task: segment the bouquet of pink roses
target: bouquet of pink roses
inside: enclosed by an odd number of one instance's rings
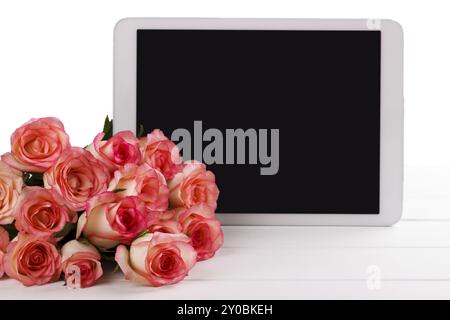
[[[91,144],[84,148],[71,146],[63,125],[57,118],[32,119],[16,130],[11,137],[11,151],[2,155],[0,162],[0,225],[0,265],[0,278],[4,274],[21,282],[27,286],[40,285],[59,280],[63,272],[68,285],[80,287],[91,287],[103,274],[102,262],[108,259],[115,260],[127,279],[146,285],[159,286],[175,283],[183,279],[196,262],[211,258],[223,243],[223,234],[220,223],[214,216],[219,193],[213,172],[206,170],[205,164],[195,161],[183,162],[178,147],[158,129],[144,137],[136,137],[131,131],[122,131],[112,136],[112,123],[107,116],[103,132],[96,136]]]

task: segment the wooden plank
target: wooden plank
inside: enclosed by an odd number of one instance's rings
[[[95,298],[114,299],[232,299],[331,298],[450,298],[450,221],[403,221],[396,226],[391,228],[331,227],[224,227],[226,241],[224,246],[214,259],[198,263],[187,278],[181,284],[160,288],[141,287],[125,280],[120,273],[106,275],[98,285],[84,290],[70,290],[61,282],[39,287],[25,288],[15,280],[5,279],[0,280],[0,299],[32,299],[38,297],[44,299],[91,299]],[[370,290],[370,284],[381,284],[380,290]]]
[[[450,221],[409,221],[405,220],[392,227],[319,227],[259,226],[224,226],[225,240],[225,247],[238,247],[283,248],[290,247],[299,248],[336,247],[340,248],[363,247],[417,247],[421,248],[436,247],[450,248]]]
[[[372,290],[368,288],[366,281],[307,281],[295,280],[283,281],[279,280],[267,281],[185,281],[176,285],[158,288],[143,287],[122,279],[109,280],[87,289],[69,289],[60,283],[51,284],[46,286],[25,288],[12,280],[1,280],[0,300],[13,299],[64,299],[68,300],[89,299],[143,299],[147,300],[168,299],[298,299],[450,299],[450,281],[382,281],[380,289]]]
[[[450,249],[446,248],[331,248],[272,248],[224,248],[215,259],[200,263],[192,270],[190,279],[201,280],[226,280],[241,281],[248,280],[260,281],[269,280],[365,280],[377,269],[382,279],[397,280],[450,280]]]

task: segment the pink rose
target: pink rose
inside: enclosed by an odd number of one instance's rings
[[[219,192],[218,188],[215,182],[215,176],[211,171],[207,171],[205,165],[197,161],[188,161],[182,171],[174,176],[172,180],[168,181],[169,193],[169,201],[171,206],[175,208],[180,207],[189,208],[198,204],[207,204],[214,210],[216,209]]]
[[[5,253],[2,251],[0,251],[0,278],[2,278],[4,274],[4,261],[3,263]]]
[[[169,233],[173,234],[182,233],[182,229],[180,224],[178,221],[170,220],[163,220],[165,221],[160,221],[152,225],[148,228],[149,233],[161,232],[162,233]]]
[[[48,237],[56,234],[62,230],[67,222],[69,222],[69,213],[62,200],[53,190],[41,188],[42,187],[25,187],[20,196],[14,210],[14,216],[16,220],[15,226],[18,231],[42,237]],[[77,218],[76,214],[71,214],[72,221],[75,222]]]
[[[152,133],[148,134],[146,138],[141,138],[140,143],[143,156],[143,161],[152,167],[160,170],[166,179],[167,180],[172,179],[174,175],[182,170],[183,164],[179,149],[172,141],[165,136],[161,130],[155,129]]]
[[[180,207],[179,208],[175,208],[170,210],[165,211],[160,217],[160,221],[175,220],[176,220],[177,215],[181,212],[184,211],[184,208]]]
[[[5,252],[6,252],[7,247],[9,243],[9,236],[8,232],[4,228],[0,226],[0,251]]]
[[[0,224],[7,224],[12,223],[14,219],[12,213],[14,207],[16,203],[23,186],[23,180],[21,172],[8,166],[6,163],[0,160]]]
[[[139,146],[139,141],[131,131],[122,131],[105,141],[101,141],[105,134],[106,133],[99,133],[95,138],[93,143],[86,148],[90,152],[92,153],[94,157],[100,161],[111,171],[113,171],[127,164],[131,163],[138,164],[141,159],[141,154]]]
[[[80,211],[85,209],[87,201],[94,196],[107,190],[110,179],[110,175],[106,168],[87,151],[81,148],[73,147],[61,156],[55,164],[44,175],[44,185],[48,188],[54,189],[64,200],[69,209],[73,211]]]
[[[122,198],[118,194],[111,192],[106,192],[95,197],[89,201],[86,209],[86,213],[79,217],[77,229],[77,238],[82,234],[93,244],[98,247],[104,249],[108,249],[113,247],[120,243],[128,244],[152,224],[158,221],[159,214],[147,210],[144,202],[137,197],[131,196]]]
[[[114,172],[114,177],[111,181],[108,190],[111,191],[117,190],[117,193],[122,196],[137,196],[146,203],[147,208],[152,211],[164,212],[168,207],[168,190],[166,182],[162,174],[157,170],[145,164],[138,166],[134,164],[127,164],[122,168]]]
[[[21,282],[26,286],[40,285],[59,280],[61,269],[61,258],[55,246],[51,243],[42,238],[39,238],[31,235],[19,233],[17,240],[13,241],[8,245],[7,252],[3,259],[5,272],[8,276]]]
[[[62,258],[62,268],[65,275],[66,283],[71,286],[84,288],[92,286],[102,276],[103,272],[102,267],[100,262],[101,256],[95,247],[88,243],[75,240],[71,240],[64,245],[61,250]]]
[[[187,234],[191,238],[193,247],[197,252],[197,260],[199,261],[208,259],[214,256],[215,252],[223,245],[224,240],[223,233],[220,222],[215,218],[215,214],[213,209],[207,205],[201,204],[188,209],[178,215],[178,220],[181,224],[183,233]]]
[[[4,268],[3,263],[4,255],[7,249],[7,247],[9,243],[9,235],[7,231],[2,227],[0,225],[0,278],[2,278],[4,274]]]
[[[70,146],[69,138],[64,129],[63,125],[59,119],[51,117],[46,118],[32,119],[14,131],[11,137],[11,152],[3,155],[2,159],[10,165],[18,170],[32,172],[43,172],[50,168]]]
[[[115,259],[125,275],[126,279],[142,284],[155,287],[179,282],[185,277],[196,262],[196,252],[190,244],[190,239],[186,236],[182,234],[157,233],[149,233],[133,241],[129,252],[125,246],[121,245],[117,248]]]

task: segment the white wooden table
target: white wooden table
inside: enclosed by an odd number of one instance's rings
[[[315,299],[360,298],[377,299],[402,298],[450,298],[450,218],[450,168],[414,168],[407,173],[405,189],[405,219],[393,227],[276,227],[224,226],[225,244],[215,259],[199,263],[184,281],[176,285],[160,288],[141,287],[124,280],[119,272],[105,277],[98,285],[88,289],[75,290],[64,287],[61,282],[40,287],[26,288],[11,279],[0,279],[0,299],[20,298],[25,299],[227,299]]]

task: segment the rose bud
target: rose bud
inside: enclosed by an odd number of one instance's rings
[[[56,164],[44,174],[44,183],[45,187],[54,189],[63,199],[68,208],[73,211],[81,211],[85,209],[87,201],[96,195],[106,191],[108,185],[110,180],[110,175],[106,168],[87,151],[81,148],[73,147],[60,157]]]
[[[8,233],[4,228],[0,226],[0,278],[3,277],[4,273],[3,261],[5,252],[6,252],[8,244],[9,244],[9,235]]]
[[[7,224],[12,223],[14,219],[13,214],[13,209],[16,203],[23,186],[23,181],[21,172],[17,170],[12,168],[4,162],[0,160],[0,224]]]
[[[122,168],[114,172],[114,177],[110,182],[108,190],[113,191],[122,196],[137,196],[146,203],[147,208],[152,211],[157,211],[162,212],[168,209],[168,190],[166,182],[162,174],[157,170],[146,164],[138,166],[134,164],[127,164]]]
[[[141,154],[139,145],[139,141],[131,131],[122,131],[105,141],[101,141],[105,134],[106,133],[99,133],[94,139],[93,143],[86,148],[90,152],[92,153],[94,157],[103,163],[111,172],[129,163],[139,164],[141,158]]]
[[[162,233],[169,233],[173,234],[182,233],[181,225],[178,221],[170,220],[163,220],[151,225],[148,229],[149,233],[161,232]]]
[[[201,204],[188,209],[178,215],[178,220],[182,227],[182,232],[189,236],[191,238],[193,247],[197,252],[197,260],[199,261],[208,259],[214,256],[215,252],[222,247],[224,240],[223,233],[220,222],[215,218],[215,214],[213,209],[207,205]]]
[[[152,167],[158,169],[164,176],[166,180],[172,179],[175,174],[181,171],[184,165],[179,149],[172,141],[165,136],[161,130],[155,129],[144,138],[140,138],[140,144],[143,156],[143,161]]]
[[[13,212],[16,220],[15,226],[18,231],[42,237],[49,237],[58,233],[62,230],[67,222],[76,222],[77,217],[75,212],[71,214],[69,219],[69,213],[62,200],[53,190],[36,187],[25,187],[20,196]]]
[[[66,283],[72,286],[77,286],[84,288],[92,286],[102,276],[103,272],[102,267],[100,262],[101,256],[95,247],[87,242],[84,242],[75,240],[71,240],[64,245],[61,250],[62,258],[62,268],[65,275]]]
[[[102,249],[108,249],[114,247],[119,243],[130,244],[141,232],[145,230],[159,219],[159,214],[147,210],[144,202],[137,197],[131,196],[123,198],[112,192],[106,192],[95,197],[89,201],[86,209],[86,213],[79,217],[77,229],[77,238],[82,234],[93,244]]]
[[[19,233],[18,238],[10,243],[7,248],[7,251],[3,259],[5,272],[8,276],[21,282],[26,286],[40,285],[56,281],[59,279],[61,272],[61,258],[54,244],[51,243],[42,238],[40,238],[27,234]]]
[[[205,165],[197,161],[188,161],[182,171],[174,176],[172,180],[168,181],[169,193],[169,203],[173,208],[182,207],[189,208],[198,204],[207,204],[214,210],[216,209],[219,192],[218,188],[215,182],[215,176],[211,171],[207,171]]]
[[[186,236],[182,234],[173,234],[156,232],[152,234],[148,233],[134,240],[129,252],[125,246],[121,245],[117,248],[115,259],[127,279],[141,284],[155,287],[179,282],[185,277],[196,262],[196,252],[190,244],[190,239]]]
[[[3,155],[2,159],[10,165],[18,170],[32,172],[44,172],[53,165],[66,150],[70,148],[69,138],[64,129],[63,125],[59,119],[51,117],[46,118],[32,119],[14,131],[11,137],[11,152]]]

